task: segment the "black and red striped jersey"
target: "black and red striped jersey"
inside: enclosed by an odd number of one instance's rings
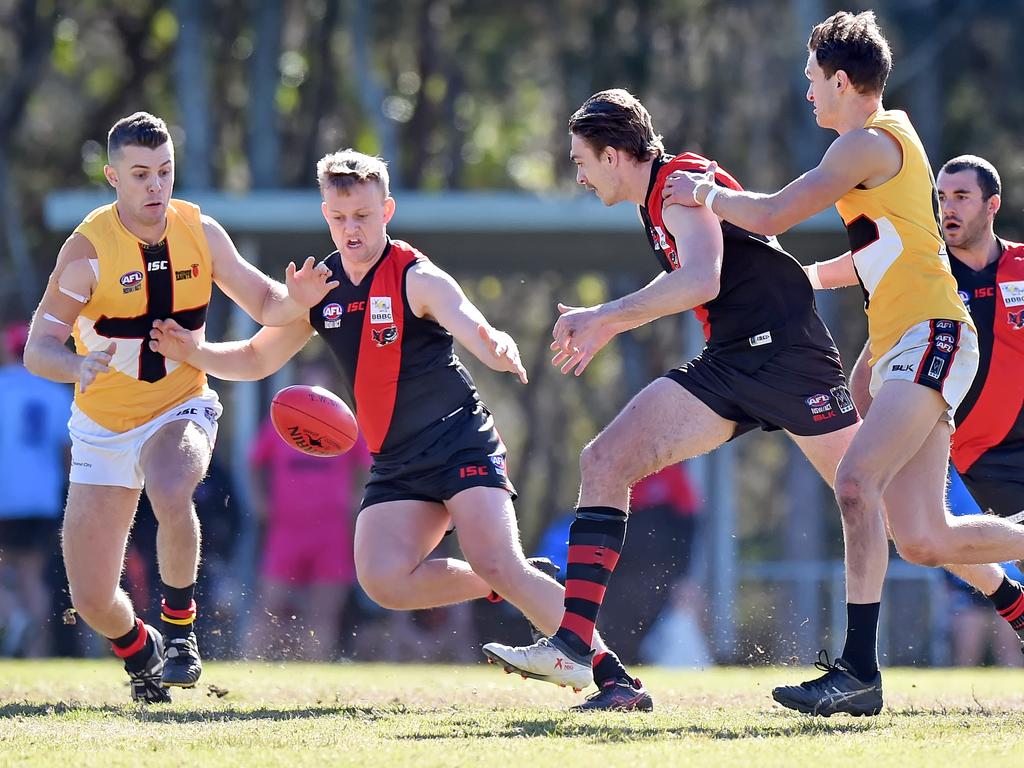
[[[452,335],[432,319],[417,317],[408,305],[406,290],[408,270],[426,257],[406,242],[389,239],[380,258],[358,285],[353,285],[342,267],[340,253],[334,252],[324,260],[339,286],[331,290],[320,303],[310,310],[310,323],[322,337],[338,361],[348,401],[353,404],[358,425],[372,453],[389,456],[403,453],[424,429],[477,398],[475,384],[454,353]]]
[[[951,455],[956,469],[963,474],[984,464],[995,470],[1001,467],[1014,476],[1019,476],[1024,458],[1024,245],[1000,240],[1001,257],[978,272],[951,255],[950,262],[960,295],[970,312],[978,331],[980,356],[978,373],[967,395],[958,408]]]
[[[815,310],[813,290],[799,263],[783,249],[775,238],[752,233],[727,222],[721,222],[724,244],[719,293],[716,298],[693,310],[702,323],[709,348],[726,347],[756,358],[762,356],[746,354],[755,349],[769,354],[795,341],[833,342]],[[639,207],[641,217],[646,227],[648,240],[665,272],[678,270],[686,257],[685,246],[678,245],[664,223],[662,212],[662,191],[669,175],[676,171],[704,172],[710,161],[699,155],[688,152],[677,156],[665,155],[654,161],[645,205]],[[717,184],[736,190],[743,189],[733,176],[720,168],[715,176]]]

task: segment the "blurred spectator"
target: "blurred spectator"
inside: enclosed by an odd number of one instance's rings
[[[601,613],[599,631],[626,664],[642,660],[654,663],[654,658],[642,658],[641,647],[643,639],[663,610],[667,610],[665,620],[672,619],[678,631],[683,620],[693,624],[688,636],[702,640],[702,632],[696,617],[702,614],[700,592],[689,578],[699,515],[699,503],[682,463],[668,467],[636,483],[631,490],[630,513],[626,536],[631,545],[624,548]],[[564,570],[566,565],[568,532],[574,515],[568,514],[555,520],[543,534],[536,554],[549,557]],[[702,666],[707,656],[698,649],[691,662]]]
[[[250,457],[254,512],[262,525],[263,542],[259,581],[259,596],[251,611],[252,622],[243,647],[247,658],[281,656],[326,661],[336,656],[345,604],[356,575],[353,558],[353,525],[371,459],[362,439],[349,452],[334,458],[311,457],[290,447],[277,434],[268,418],[262,425]],[[330,370],[321,359],[308,358],[299,362],[296,379],[301,384],[331,387]]]
[[[991,601],[972,587],[949,572],[945,572],[950,586],[951,608],[949,623],[953,665],[958,666],[979,666],[990,662],[1000,666],[1013,667],[1024,666],[1020,639],[1008,623],[993,610]],[[982,510],[967,489],[959,475],[951,465],[948,498],[950,510],[956,516],[981,514]],[[1024,575],[1016,563],[1002,563],[1008,578],[1024,583]]]
[[[4,632],[0,654],[36,657],[50,654],[53,631],[53,603],[46,569],[57,546],[67,468],[69,438],[67,428],[73,394],[70,386],[41,379],[28,372],[21,364],[28,328],[23,322],[4,328],[0,372],[0,555],[0,623]]]

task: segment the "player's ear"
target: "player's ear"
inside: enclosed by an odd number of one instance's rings
[[[841,92],[850,84],[849,75],[842,69],[836,71],[835,75],[836,85],[836,89]]]
[[[1001,206],[1001,195],[997,193],[990,196],[986,202],[988,215],[993,216],[997,214]]]
[[[384,201],[384,216],[383,220],[385,225],[389,223],[396,210],[396,202],[394,198],[389,196]]]
[[[103,167],[103,173],[110,186],[116,189],[118,185],[118,178],[117,171],[110,165],[108,164]]]
[[[326,201],[322,201],[321,206],[322,214],[326,222],[330,223]]]

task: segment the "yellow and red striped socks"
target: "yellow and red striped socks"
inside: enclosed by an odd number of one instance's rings
[[[164,634],[170,638],[185,638],[192,632],[197,613],[196,603],[193,599],[195,584],[182,588],[176,588],[163,584],[164,597],[162,601],[161,619],[164,629]]]
[[[592,506],[579,508],[570,530],[565,589],[565,611],[556,637],[578,653],[586,655],[591,650],[595,625],[611,575],[618,561],[625,537],[627,514],[617,508]]]

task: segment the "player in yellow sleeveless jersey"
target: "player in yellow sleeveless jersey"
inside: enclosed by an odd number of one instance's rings
[[[811,82],[806,97],[813,105],[818,124],[839,134],[817,166],[774,194],[741,192],[713,185],[710,175],[681,174],[665,187],[673,203],[708,207],[720,217],[753,232],[776,234],[834,204],[846,224],[852,250],[832,261],[810,265],[807,275],[815,287],[863,286],[873,361],[872,388],[874,403],[838,465],[834,487],[842,515],[846,549],[848,628],[843,654],[834,662],[818,661],[826,674],[815,680],[773,690],[776,700],[788,707],[813,714],[878,714],[883,704],[875,649],[879,606],[888,557],[885,520],[903,558],[922,565],[977,564],[957,570],[983,582],[989,563],[1019,559],[1024,553],[1024,532],[1000,519],[951,519],[945,509],[944,495],[953,413],[974,379],[978,358],[977,334],[959,297],[936,221],[933,184],[925,151],[905,112],[884,109],[881,96],[891,67],[891,51],[872,14],[839,12],[815,27],[810,36],[805,74]]]
[[[168,360],[148,347],[148,337],[155,320],[175,319],[199,339],[204,336],[206,311],[214,282],[258,322],[282,326],[305,314],[337,282],[327,283],[329,272],[309,259],[300,271],[289,264],[285,286],[266,277],[241,257],[224,230],[195,205],[171,198],[174,178],[173,147],[164,121],[142,111],[118,121],[109,131],[106,178],[117,194],[115,202],[91,212],[63,245],[34,318],[25,352],[25,365],[34,373],[56,381],[78,383],[69,426],[72,439],[72,464],[62,539],[72,601],[82,619],[108,639],[131,677],[133,699],[152,702],[169,700],[168,686],[194,687],[202,669],[194,627],[196,608],[193,597],[199,558],[200,530],[191,497],[207,470],[222,408],[201,370]],[[141,621],[120,584],[126,544],[144,484],[158,523],[157,550],[163,593],[161,631]],[[73,332],[75,352],[64,345]]]

